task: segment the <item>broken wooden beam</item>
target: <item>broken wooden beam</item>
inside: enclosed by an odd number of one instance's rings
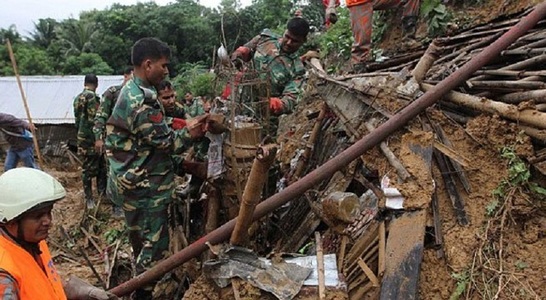
[[[460,225],[466,225],[469,223],[464,206],[464,203],[460,194],[458,191],[451,175],[451,171],[444,155],[435,149],[433,152],[443,179],[446,191],[448,194],[454,208],[457,220]]]
[[[447,156],[451,159],[451,163],[454,168],[456,173],[462,184],[467,193],[471,193],[471,188],[470,183],[462,167],[463,163],[459,160],[454,157],[450,156],[444,152],[441,152]],[[437,124],[432,122],[432,126],[436,134],[441,141],[449,147],[451,148],[453,147],[452,143],[446,135],[441,126]],[[467,158],[466,163],[467,167],[470,164]]]
[[[322,124],[328,108],[327,104],[324,101],[321,105],[320,111],[308,140],[304,151],[297,162],[295,170],[290,181],[290,183],[294,181],[298,180],[303,173],[304,169],[307,165],[312,153],[313,149],[315,148],[315,144],[320,132],[321,132]]]
[[[411,74],[416,81],[416,82],[421,83],[424,79],[427,73],[430,69],[434,63],[439,57],[440,53],[440,48],[434,40],[429,46],[422,57],[420,59],[415,67],[412,71]]]
[[[438,258],[444,258],[445,254],[443,248],[443,240],[442,223],[442,219],[440,214],[440,210],[437,195],[435,190],[432,196],[432,207],[433,215],[434,231],[435,243],[435,247],[437,247],[436,253]]]
[[[382,280],[380,298],[382,300],[405,299],[418,299],[418,284],[424,248],[424,239],[426,223],[426,210],[417,210],[419,211],[405,213],[392,221],[389,227],[389,234],[386,246],[386,264],[384,276]]]
[[[394,167],[399,177],[403,181],[405,181],[412,176],[409,173],[400,161],[390,149],[385,142],[381,142],[379,146],[382,152],[385,156],[390,165]],[[368,131],[371,132],[375,129],[374,122],[375,124],[375,119],[372,119],[367,122],[363,123]]]

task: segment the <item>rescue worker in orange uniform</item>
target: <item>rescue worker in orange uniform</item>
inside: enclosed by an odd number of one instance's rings
[[[366,71],[366,63],[368,59],[371,48],[372,26],[372,18],[374,10],[385,10],[399,7],[403,7],[402,18],[402,25],[406,36],[413,37],[415,33],[415,28],[419,11],[420,0],[345,0],[347,6],[350,12],[351,24],[354,40],[351,52],[351,63],[354,73],[362,73]],[[335,13],[331,8],[339,6],[339,0],[322,0],[326,8],[326,15],[327,23],[334,23],[337,19]]]
[[[3,173],[0,177],[0,192],[2,196],[0,200],[0,299],[23,300],[45,299],[49,300],[80,299],[98,299],[102,300],[117,299],[117,297],[101,289],[95,287],[76,277],[72,276],[67,280],[61,279],[53,263],[49,249],[45,240],[52,225],[51,211],[54,203],[63,198],[66,194],[65,190],[59,182],[51,176],[39,170],[30,168],[16,168]]]

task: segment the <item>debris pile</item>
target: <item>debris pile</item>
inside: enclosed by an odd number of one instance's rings
[[[231,181],[215,186],[201,202],[206,205],[203,224],[206,235],[159,265],[154,276],[199,256],[203,252],[214,253],[215,259],[186,264],[184,299],[476,299],[540,299],[546,296],[544,281],[546,263],[540,254],[546,245],[546,149],[546,82],[546,73],[540,69],[546,58],[546,22],[542,21],[443,98],[408,122],[400,124],[386,139],[375,138],[366,152],[334,171],[332,165],[361,141],[370,137],[436,85],[460,68],[531,12],[526,11],[432,41],[429,47],[369,66],[375,72],[334,77],[326,75],[314,61],[303,98],[295,113],[281,118],[276,146],[259,146],[255,126],[242,127],[223,145],[224,157]],[[268,180],[266,169],[273,163],[267,155],[271,149],[277,150],[279,179],[276,194],[256,206],[253,202]],[[195,237],[187,235],[183,244],[190,244]],[[202,273],[188,270],[202,264]],[[237,214],[239,219],[217,226]],[[303,281],[303,274],[309,274],[314,279]],[[115,289],[121,292],[128,289],[128,284]],[[231,246],[222,245],[231,236]],[[249,244],[253,251],[239,247]],[[322,174],[316,170],[328,169]]]

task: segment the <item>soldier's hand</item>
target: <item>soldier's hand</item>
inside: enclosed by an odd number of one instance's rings
[[[208,114],[200,116],[199,116],[195,118],[187,120],[186,123],[186,127],[190,136],[194,139],[197,138],[204,136],[206,132],[206,125],[208,118]]]
[[[25,127],[25,129],[30,130],[28,131],[34,132],[36,129],[35,125],[32,123],[27,123]]]
[[[312,59],[310,58],[315,58],[319,59],[320,57],[319,53],[316,51],[310,50],[305,53],[305,54],[300,57],[302,61],[306,61]]]
[[[96,152],[100,154],[101,153],[103,153],[104,149],[104,141],[101,139],[97,140],[96,139],[94,147]]]
[[[274,113],[275,114],[281,114],[284,108],[284,104],[281,99],[280,99],[276,97],[273,97],[269,98],[269,105],[270,111]]]
[[[224,115],[218,114],[210,114],[207,120],[206,126],[205,130],[213,134],[219,134],[227,131],[228,130],[226,126],[224,125],[225,119]]]

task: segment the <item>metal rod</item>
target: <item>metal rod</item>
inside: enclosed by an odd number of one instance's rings
[[[317,184],[329,178],[337,171],[341,169],[373,147],[414,118],[428,107],[435,103],[445,94],[462,83],[477,70],[498,55],[518,38],[530,29],[540,20],[546,16],[546,1],[536,6],[533,12],[524,18],[500,38],[477,55],[466,64],[387,121],[347,149],[307,175],[278,193],[268,198],[257,206],[254,215],[254,220],[262,217],[291,200],[301,195]],[[112,289],[111,292],[119,296],[126,295],[141,286],[161,277],[165,274],[200,254],[209,248],[205,243],[218,244],[229,238],[237,219],[233,219],[223,225],[172,256],[160,262],[152,268],[127,281]]]

